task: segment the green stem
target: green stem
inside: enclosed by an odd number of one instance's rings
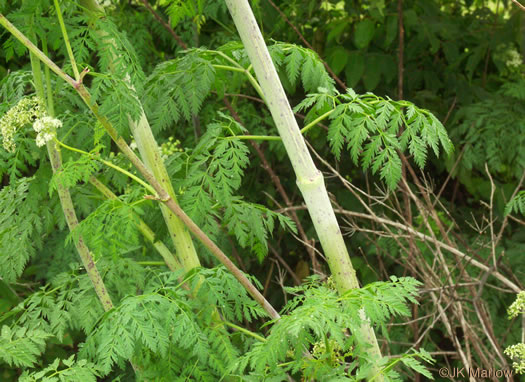
[[[263,92],[258,82],[253,76],[248,69],[243,68],[242,66],[222,52],[218,51],[212,51],[210,52],[215,53],[222,57],[234,65],[234,67],[225,65],[215,64],[214,63],[213,67],[220,69],[237,72],[241,72],[245,74],[252,85],[261,98],[265,100]],[[250,67],[251,69],[251,64]]]
[[[65,79],[70,85],[74,87],[79,95],[118,147],[144,177],[149,184],[153,187],[159,196],[159,200],[185,224],[188,228],[203,244],[234,276],[255,300],[259,303],[272,319],[279,319],[280,315],[242,272],[217,246],[185,213],[171,197],[151,172],[118,134],[116,130],[108,119],[100,114],[98,104],[92,101],[91,96],[85,87],[81,83],[77,83],[70,77],[61,71],[59,67],[48,58],[0,13],[0,24],[5,26],[9,31],[13,30],[16,34],[12,33],[23,44],[32,51],[34,50],[39,53],[34,55],[43,61],[42,62],[50,67],[53,71],[57,70],[60,77]]]
[[[208,52],[214,53],[220,56],[232,64],[236,67],[241,69],[245,72],[245,68],[244,68],[237,62],[228,56],[224,53],[220,51],[212,50],[211,50]]]
[[[113,308],[113,304],[91,254],[81,235],[75,242],[75,246],[83,264],[94,287],[96,293],[105,311],[107,311]],[[73,232],[78,226],[78,221],[69,190],[64,187],[59,185],[57,189],[62,209],[70,231]],[[34,79],[35,89],[38,97],[45,103],[45,95],[40,64],[34,54],[30,54],[30,58]],[[54,142],[51,141],[46,144],[52,168],[54,173],[60,171],[62,164],[62,158],[59,150]],[[51,86],[48,75],[46,76],[48,90]],[[51,109],[47,109],[48,115],[53,116],[54,111]],[[0,21],[2,16],[0,14]]]
[[[250,140],[271,141],[282,141],[281,137],[277,136],[267,136],[247,135],[237,135],[233,136],[226,137],[223,139],[230,140],[236,139],[245,140]]]
[[[227,25],[222,22],[219,19],[212,17],[209,18],[212,20],[220,26],[229,33],[232,34],[233,34],[236,32],[232,29]]]
[[[154,231],[141,219],[136,214],[134,217],[134,222],[143,235],[153,246],[157,250],[164,260],[164,262],[148,262],[151,263],[155,263],[154,265],[166,264],[172,272],[182,268],[181,265],[168,248],[164,244],[163,242],[157,240]],[[97,188],[107,199],[113,200],[117,200],[118,198],[110,189],[93,176],[91,176],[89,180],[91,184]],[[140,262],[146,265],[146,262]]]
[[[230,327],[236,329],[236,330],[254,338],[261,342],[267,342],[266,338],[263,337],[244,328],[223,319],[222,318],[221,322]]]
[[[53,91],[51,85],[50,71],[48,66],[44,66],[44,73],[46,81],[47,99],[47,106],[48,112],[51,116],[55,114],[54,109],[54,104]],[[42,43],[43,51],[46,55],[47,57],[48,53],[47,40],[43,38]]]
[[[155,189],[141,179],[136,176],[130,172],[114,164],[88,152],[67,145],[55,138],[56,143],[70,151],[75,152],[88,156],[93,159],[98,161],[109,167],[114,169],[119,172],[127,176],[144,187],[146,189],[153,194],[156,194]]]
[[[316,168],[297,123],[259,27],[247,0],[226,0],[227,6],[243,43],[248,56],[256,74],[273,118],[280,135],[297,178],[297,184],[305,200],[306,204],[327,259],[336,287],[341,294],[350,289],[359,287],[356,272],[351,263],[347,249],[320,171]],[[380,371],[377,361],[382,357],[374,332],[362,310],[362,325],[358,332],[370,346],[370,353],[374,361],[374,366],[371,371],[372,376]]]
[[[137,261],[136,264],[147,266],[163,266],[167,264],[165,262],[157,261]]]
[[[54,3],[57,14],[59,21],[60,26],[68,54],[72,67],[75,78],[78,81],[80,78],[80,74],[78,71],[77,65],[74,56],[68,36],[67,31],[65,26],[61,9],[58,0],[54,0]]]
[[[401,358],[398,358],[393,361],[380,372],[378,372],[369,379],[370,382],[378,379],[382,379],[382,373],[386,373],[392,369],[393,369],[395,365],[401,361]],[[413,356],[410,358],[414,358]]]
[[[266,98],[263,91],[261,87],[257,81],[249,71],[245,71],[246,75],[247,76],[249,81],[252,85],[261,98],[266,104]]]
[[[149,123],[145,114],[141,107],[139,120],[133,120],[129,117],[129,122],[131,130],[136,142],[141,156],[147,169],[152,173],[154,177],[166,191],[166,193],[172,200],[176,202],[176,195],[166,168],[163,162],[160,154],[160,150],[151,130]],[[161,211],[176,250],[176,252],[186,271],[190,270],[201,265],[190,234],[182,222],[168,210],[167,206],[161,205]],[[103,7],[99,5],[96,0],[82,0],[81,2],[85,7],[91,11],[91,16],[93,20],[105,17],[105,12]],[[123,79],[127,84],[131,93],[134,94],[134,89],[129,77]],[[101,36],[109,39],[109,36],[105,36],[103,31],[94,31]]]
[[[224,65],[217,64],[213,64],[212,66],[217,69],[227,70],[228,71],[232,71],[236,72],[245,73],[245,69],[244,68],[240,68]]]
[[[335,111],[335,109],[331,109],[331,110],[325,113],[317,118],[313,121],[308,124],[300,130],[301,134],[303,134],[303,135],[313,127],[323,120],[325,119]]]

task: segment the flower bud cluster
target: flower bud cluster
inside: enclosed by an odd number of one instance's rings
[[[507,55],[506,66],[510,69],[518,68],[522,65],[523,61],[521,54],[515,49],[511,49],[507,51]]]
[[[344,358],[341,352],[341,348],[337,342],[337,341],[333,339],[329,339],[328,344],[325,342],[317,342],[314,346],[312,351],[312,355],[316,358],[322,358],[326,359],[326,353],[329,352],[330,357],[330,361],[334,364],[341,362]]]
[[[174,138],[173,137],[169,137],[168,141],[163,143],[161,146],[161,156],[163,160],[165,160],[170,156],[177,152],[182,152],[185,150],[180,147],[180,140],[174,140]]]
[[[37,97],[26,97],[21,99],[18,103],[4,114],[0,119],[0,133],[2,137],[3,148],[9,152],[14,152],[16,147],[14,139],[16,132],[28,124],[32,124],[34,130],[37,134],[36,139],[36,144],[40,147],[44,145],[54,137],[56,128],[62,127],[62,122],[59,120],[46,115],[45,111],[43,106]]]
[[[0,119],[0,133],[2,137],[3,148],[9,152],[14,152],[16,146],[14,140],[15,133],[26,125],[32,123],[45,115],[43,108],[37,97],[26,97],[28,98],[23,98],[13,107],[4,114]]]

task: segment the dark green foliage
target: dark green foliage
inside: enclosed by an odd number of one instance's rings
[[[334,80],[329,76],[317,54],[310,50],[293,44],[289,44],[280,42],[274,44],[269,46],[269,50],[273,61],[277,69],[285,72],[292,89],[295,89],[296,84],[300,78],[304,90],[308,93],[315,93],[319,91],[319,88],[326,89],[332,89],[334,86]]]
[[[209,61],[204,57],[200,57],[204,52],[197,49],[190,52],[182,58],[164,62],[157,66],[147,80],[145,104],[150,116],[153,130],[158,131],[170,128],[181,119],[188,120],[198,113],[204,100],[211,90],[211,86],[215,79],[215,70]]]
[[[99,59],[99,73],[93,72],[94,78],[92,87],[93,101],[100,104],[100,112],[108,118],[117,129],[120,134],[127,136],[129,120],[137,121],[141,115],[142,109],[139,98],[143,91],[144,75],[137,56],[133,47],[129,42],[124,32],[117,27],[109,17],[97,20],[90,33],[96,47],[96,51]],[[110,71],[114,76],[107,76]]]
[[[50,194],[55,191],[60,187],[66,188],[66,189],[74,187],[78,182],[88,182],[90,176],[94,175],[100,168],[100,164],[94,157],[86,155],[82,155],[76,161],[70,160],[62,164],[61,170],[55,173],[50,183]]]
[[[504,180],[519,179],[525,166],[525,155],[524,150],[510,150],[511,147],[525,147],[525,138],[523,133],[525,126],[525,121],[522,111],[525,104],[525,81],[521,79],[516,81],[507,82],[495,93],[486,95],[478,102],[464,108],[457,114],[457,118],[461,123],[453,132],[453,137],[466,147],[462,161],[462,168],[469,172],[474,170],[480,173],[485,173],[485,162],[489,166],[489,170]]]
[[[55,288],[44,289],[34,294],[10,314],[20,315],[19,323],[29,329],[20,329],[15,335],[7,325],[3,328],[1,346],[5,346],[4,360],[30,366],[46,341],[54,335],[62,340],[65,329],[81,328],[89,334],[80,354],[80,358],[71,373],[91,372],[95,375],[106,375],[114,363],[123,367],[125,359],[133,359],[145,368],[145,376],[162,366],[167,358],[175,357],[174,362],[167,364],[163,375],[175,377],[189,372],[196,378],[201,370],[207,381],[229,374],[229,369],[238,362],[241,348],[232,342],[238,334],[230,338],[227,328],[221,320],[237,322],[245,319],[249,322],[264,315],[260,307],[247,297],[245,290],[223,267],[212,269],[202,269],[187,278],[191,286],[190,291],[182,288],[178,278],[180,274],[159,274],[144,285],[142,295],[124,297],[115,309],[98,319],[85,313],[93,311],[84,303],[91,300],[84,294],[91,289],[87,279],[70,273],[60,275],[54,282]],[[341,298],[331,289],[313,282],[299,288],[290,288],[289,293],[300,294],[285,307],[287,314],[272,329],[265,343],[256,342],[235,368],[249,366],[257,373],[261,373],[269,362],[271,374],[280,375],[276,365],[290,355],[289,351],[295,352],[298,359],[282,370],[305,371],[307,376],[318,378],[331,367],[330,375],[345,375],[345,368],[337,366],[343,354],[359,353],[359,340],[345,333],[345,328],[357,327],[361,321],[359,312],[362,307],[373,323],[382,325],[393,315],[408,315],[405,301],[412,301],[419,283],[412,279],[393,279],[390,285],[381,283],[371,284],[364,289],[347,293]],[[17,353],[17,346],[29,346],[28,341],[33,341],[34,355]],[[416,360],[407,361],[408,367],[425,372]],[[301,354],[313,345],[313,359]],[[84,356],[96,360],[96,365],[85,361]],[[26,330],[35,331],[30,338],[25,335]],[[330,344],[329,348],[321,347],[327,340]],[[65,366],[74,367],[68,361],[63,361]],[[49,367],[58,368],[58,360]],[[250,336],[242,340],[251,343]],[[348,353],[352,345],[355,353]]]
[[[37,361],[37,357],[45,350],[45,342],[51,335],[41,330],[29,330],[25,327],[15,327],[11,328],[5,325],[1,327],[0,342],[0,359],[10,365],[28,367],[32,367]]]
[[[0,209],[2,213],[0,216],[0,273],[2,278],[9,282],[13,282],[22,272],[27,262],[35,253],[41,242],[39,235],[43,232],[44,227],[40,216],[49,218],[48,214],[39,216],[38,199],[32,198],[28,198],[31,179],[27,178],[23,178],[10,185],[2,188],[0,191]],[[40,211],[46,212],[45,208]]]
[[[72,271],[59,274],[53,280],[51,286],[43,288],[29,297],[12,310],[12,314],[19,315],[19,322],[30,328],[39,328],[62,341],[64,334],[72,329],[80,329],[87,333],[91,331],[102,313],[102,308],[98,305],[97,298],[86,276],[79,276]]]
[[[346,143],[353,162],[357,165],[361,157],[361,164],[364,169],[371,168],[374,174],[379,171],[381,179],[385,181],[391,189],[395,188],[401,177],[401,162],[397,150],[404,151],[408,149],[418,167],[423,168],[427,159],[428,148],[431,148],[435,155],[439,156],[439,145],[443,146],[445,154],[452,154],[453,145],[440,121],[429,111],[421,109],[406,101],[395,101],[378,97],[370,93],[360,96],[355,93],[352,89],[348,89],[346,94],[340,94],[332,95],[328,93],[311,94],[304,100],[296,106],[295,111],[301,111],[311,107],[307,121],[311,121],[328,110],[331,121],[327,136],[328,142],[337,159],[340,159],[342,150]]]
[[[2,114],[4,113],[19,100],[24,96],[26,92],[32,78],[32,72],[30,71],[18,70],[20,71],[15,71],[4,77],[0,83],[0,98],[2,101],[1,106],[1,110]]]
[[[286,372],[295,373],[303,370],[305,377],[317,380],[331,380],[336,377],[345,380],[356,372],[356,380],[370,379],[369,363],[365,362],[367,349],[362,346],[362,339],[356,338],[356,334],[350,334],[344,328],[357,329],[361,325],[364,312],[374,326],[384,325],[391,316],[409,316],[406,302],[416,302],[414,298],[420,283],[413,279],[392,277],[392,283],[372,283],[361,289],[349,291],[342,296],[326,285],[318,285],[314,280],[296,288],[288,288],[288,291],[296,296],[284,309],[286,313],[272,328],[265,342],[259,342],[245,356],[240,359],[236,367],[241,372],[247,369],[252,371],[254,377],[260,378],[283,377]],[[431,376],[415,358],[403,361],[407,367],[417,370],[424,370],[424,375]],[[400,381],[398,373],[386,373],[386,381]],[[431,357],[423,352],[423,358],[427,361],[432,361]],[[381,362],[389,369],[387,359]]]
[[[63,122],[56,139],[89,155],[60,146],[64,166],[53,176],[46,149],[36,147],[30,122],[16,131],[14,152],[0,151],[0,380],[94,381],[99,380],[210,381],[369,380],[373,359],[358,330],[364,319],[371,321],[386,356],[379,361],[386,381],[416,380],[416,373],[432,378],[424,363],[432,363],[431,350],[441,366],[463,367],[449,351],[484,340],[480,331],[461,333],[461,317],[469,327],[479,327],[476,307],[489,314],[495,338],[514,343],[521,341],[519,328],[500,315],[512,301],[498,279],[441,248],[450,276],[440,273],[434,242],[446,243],[514,281],[523,279],[524,238],[514,215],[525,214],[524,191],[510,199],[525,167],[523,132],[524,89],[521,36],[523,18],[508,0],[501,3],[403,0],[405,38],[402,82],[399,77],[398,2],[360,0],[335,2],[272,0],[316,51],[305,48],[294,28],[266,1],[250,1],[267,42],[274,63],[300,123],[308,127],[305,137],[320,157],[314,159],[324,177],[338,216],[353,263],[364,288],[339,295],[328,280],[306,279],[316,255],[319,275],[329,275],[316,234],[295,183],[295,175],[280,141],[256,140],[266,163],[242,135],[276,135],[276,126],[262,100],[251,65],[223,1],[187,0],[148,1],[189,47],[186,51],[139,1],[105,1],[106,18],[96,20],[84,13],[80,2],[59,1],[78,69],[90,68],[82,81],[118,133],[131,143],[129,118],[137,120],[144,112],[152,128],[181,206],[247,275],[277,309],[284,307],[281,320],[272,322],[237,281],[195,240],[204,267],[185,274],[168,272],[153,244],[163,243],[176,255],[156,201],[144,199],[144,188],[126,175],[104,165],[100,158],[138,176],[128,160],[120,153],[73,88],[51,73],[49,91],[53,98],[56,118]],[[52,0],[0,1],[0,10],[70,76],[74,75]],[[23,97],[32,97],[35,91],[26,48],[0,29],[0,118]],[[438,198],[429,197],[449,238],[429,216],[430,204],[402,200],[400,152],[405,155],[426,189],[445,185]],[[72,243],[83,237],[115,307],[105,313]],[[69,188],[80,225],[69,233],[56,190],[58,186]],[[88,182],[94,175],[118,196],[109,201]],[[481,358],[470,346],[473,365],[483,365],[483,357],[500,362],[488,343]],[[391,275],[413,275],[425,282],[422,298],[416,301],[417,280],[403,277],[380,283]],[[153,243],[145,239],[136,228],[139,216],[154,231]],[[492,192],[485,169],[493,176],[495,209],[490,219],[484,214]],[[441,304],[461,345],[451,339],[436,305]],[[268,164],[291,201],[286,203],[267,172]],[[368,169],[390,188],[388,195],[362,171]],[[349,89],[341,88],[324,67],[323,58]],[[419,199],[422,193],[407,170],[407,185]],[[502,222],[505,203],[506,225],[495,248],[491,248]],[[367,191],[365,206],[348,189]],[[340,173],[341,178],[327,174],[322,158]],[[419,266],[433,271],[428,280],[417,273]],[[302,227],[295,228],[290,211],[295,211]],[[430,236],[434,241],[419,241],[419,234]],[[397,225],[381,226],[381,218]],[[417,336],[419,351],[411,349]],[[465,308],[460,318],[456,304]]]
[[[243,320],[250,322],[257,318],[266,316],[262,308],[253,301],[246,299],[248,293],[241,286],[235,278],[222,267],[210,269],[201,269],[196,276],[192,276],[192,283],[193,289],[198,291],[197,294],[201,300],[203,316],[205,318],[212,319],[214,309],[218,309],[220,313],[226,320],[239,322]],[[251,280],[260,290],[262,287],[255,277],[250,277]]]
[[[505,215],[507,215],[513,212],[518,213],[518,212],[522,214],[523,215],[525,215],[525,191],[521,191],[508,203],[505,209]]]
[[[218,94],[224,93],[225,89],[232,90],[236,87],[238,83],[246,82],[246,78],[238,73],[234,73],[233,78],[229,76],[231,70],[238,70],[249,65],[247,57],[241,44],[231,42],[213,51],[202,49],[193,49],[181,58],[164,62],[156,67],[148,79],[144,101],[150,117],[154,131],[165,130],[181,120],[190,120],[191,116],[199,113],[203,102],[214,86]],[[315,52],[295,45],[277,42],[268,47],[276,68],[286,74],[291,89],[295,89],[297,83],[300,78],[304,88],[308,92],[316,92],[320,89],[333,89],[333,81],[326,72],[322,63]],[[236,66],[231,66],[233,62],[237,62]]]
[[[225,11],[226,6],[224,2],[213,2],[202,0],[168,0],[163,2],[166,7],[166,12],[170,19],[171,25],[175,27],[184,20],[187,19],[193,20],[199,29],[206,21],[207,16],[215,18],[220,11]]]
[[[239,244],[244,248],[249,248],[262,260],[268,251],[267,244],[268,234],[274,231],[274,223],[276,218],[282,227],[294,231],[295,227],[292,221],[287,217],[274,212],[263,206],[245,201],[234,193],[240,188],[244,171],[248,164],[248,147],[234,135],[243,131],[243,127],[233,120],[223,116],[221,121],[208,125],[206,134],[202,137],[186,162],[186,177],[178,184],[184,191],[180,198],[181,204],[196,223],[200,225],[213,237],[218,237],[220,226],[219,221],[223,222],[228,231],[236,237]]]
[[[188,364],[196,365],[211,372],[210,376],[221,376],[229,365],[238,357],[239,351],[231,342],[220,318],[237,321],[244,319],[250,321],[263,315],[261,308],[247,298],[246,292],[231,275],[219,268],[214,270],[203,270],[192,275],[192,289],[188,291],[182,288],[175,274],[161,274],[146,286],[143,295],[125,297],[117,308],[105,315],[97,329],[89,336],[82,353],[97,360],[105,372],[109,372],[114,363],[121,365],[128,359],[136,357],[145,361],[151,357],[168,358],[175,356],[182,359],[169,366],[172,377],[183,374]],[[155,363],[151,364],[145,363],[146,369],[155,367]],[[175,349],[180,349],[185,352],[181,353]],[[189,300],[190,292],[193,298]]]
[[[88,66],[91,52],[96,50],[97,42],[92,34],[86,28],[86,24],[89,22],[85,16],[79,15],[72,16],[65,18],[65,23],[71,43],[71,47],[73,51],[77,64],[82,69]],[[60,41],[61,36],[59,34],[57,29],[54,28],[50,30],[57,34],[55,37],[56,41]],[[68,68],[67,72],[71,73],[73,69]],[[55,48],[59,47],[62,44],[56,44]]]
[[[114,255],[134,249],[139,245],[139,234],[137,230],[138,216],[136,214],[141,212],[139,206],[135,207],[120,200],[106,200],[94,211],[81,222],[76,229],[71,232],[71,240],[76,241],[81,237],[85,238],[89,246],[94,253],[96,258],[103,255]]]
[[[18,380],[23,382],[52,381],[59,380],[62,382],[73,382],[78,381],[95,382],[97,381],[97,377],[101,375],[99,368],[95,365],[83,359],[75,360],[75,356],[73,354],[70,358],[61,360],[57,358],[52,364],[38,372],[24,372]],[[59,375],[58,380],[56,375]]]

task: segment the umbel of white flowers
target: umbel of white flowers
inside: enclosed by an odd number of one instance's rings
[[[512,359],[513,363],[513,367],[518,374],[525,374],[525,343],[521,342],[510,346],[505,349],[504,353]],[[525,314],[525,291],[521,291],[518,295],[516,299],[511,305],[508,310],[508,315],[509,319],[512,319],[518,316],[518,315]]]
[[[14,137],[16,132],[28,124],[33,124],[33,129],[37,132],[36,141],[37,146],[41,147],[55,136],[55,129],[62,126],[62,122],[59,120],[46,115],[44,109],[39,101],[37,97],[26,97],[21,99],[17,104],[6,112],[0,119],[0,133],[2,137],[2,144],[5,150],[13,153],[16,147]]]
[[[38,119],[33,123],[33,129],[38,133],[36,137],[36,144],[40,147],[44,145],[49,141],[54,138],[56,129],[62,126],[62,122],[60,120],[53,118],[49,116],[45,116]]]

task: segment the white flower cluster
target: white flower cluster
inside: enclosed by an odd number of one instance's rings
[[[506,75],[512,73],[519,71],[523,64],[523,59],[520,53],[516,48],[514,44],[503,43],[498,45],[495,49],[493,53],[493,57],[494,61],[500,70],[507,71]]]
[[[516,300],[512,303],[508,309],[508,315],[511,319],[518,316],[520,314],[525,314],[525,291],[521,291],[517,296]]]
[[[518,374],[525,374],[525,343],[520,343],[507,347],[504,351],[505,354],[510,357],[513,361],[513,367]],[[525,291],[521,291],[517,296],[516,300],[512,303],[508,310],[508,315],[510,319],[514,318],[521,314],[525,314]]]
[[[13,152],[16,146],[14,140],[15,133],[24,126],[31,123],[36,119],[41,118],[44,114],[42,106],[36,97],[29,98],[23,98],[13,107],[4,114],[0,119],[0,133],[2,137],[3,148],[9,152]]]
[[[506,66],[509,68],[518,68],[522,63],[522,58],[518,51],[516,49],[512,48],[512,49],[507,50],[506,55],[507,53],[507,57]]]
[[[525,374],[525,343],[517,343],[519,344],[512,345],[506,348],[503,352],[513,360],[513,365],[512,365],[515,370],[517,374]]]
[[[44,146],[46,143],[54,138],[56,129],[62,126],[62,122],[60,120],[47,116],[39,118],[33,123],[33,129],[38,133],[36,139],[36,143],[38,147]]]

